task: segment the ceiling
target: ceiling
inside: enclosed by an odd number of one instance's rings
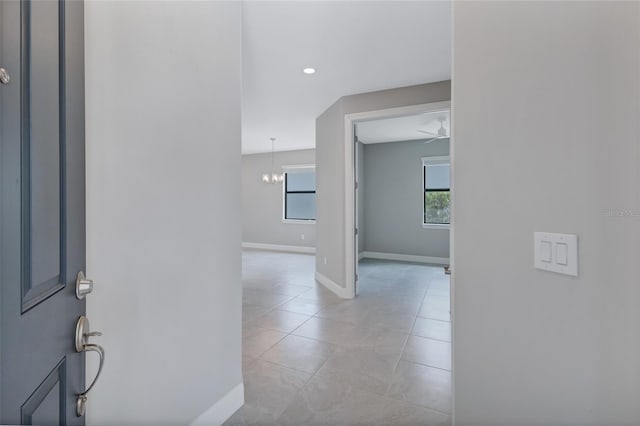
[[[270,136],[276,138],[275,149],[279,151],[311,148],[315,148],[315,119],[339,98],[346,95],[450,79],[451,75],[451,2],[433,1],[275,1],[247,1],[243,3],[243,93],[242,116],[242,153],[268,152],[271,148]],[[306,75],[302,71],[306,66],[318,69],[314,75]]]
[[[446,111],[432,112],[414,115],[361,122],[356,124],[356,133],[359,141],[366,144],[420,140],[427,140],[437,135],[441,125],[441,120],[448,136],[450,133],[450,114],[448,110]],[[422,133],[429,132],[433,135]]]

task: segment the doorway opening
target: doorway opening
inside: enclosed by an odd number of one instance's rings
[[[438,377],[440,388],[434,381],[416,379],[414,386],[434,391],[437,401],[431,408],[450,413],[452,401],[452,324],[450,264],[452,222],[451,189],[451,114],[449,101],[403,108],[348,115],[345,120],[347,167],[346,191],[347,277],[352,277],[347,284],[355,297],[366,300],[370,309],[368,321],[380,320],[379,326],[389,329],[403,330],[408,335],[396,367],[397,371],[406,371],[417,377]]]
[[[345,115],[346,164],[345,185],[346,248],[347,292],[353,296],[358,293],[359,265],[365,259],[411,262],[449,267],[451,216],[450,191],[450,102],[434,103]]]

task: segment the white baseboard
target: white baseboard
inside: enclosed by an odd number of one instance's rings
[[[244,403],[244,387],[243,383],[240,383],[191,423],[190,426],[217,426],[221,425],[233,415]]]
[[[349,299],[354,297],[354,295],[350,294],[346,288],[342,287],[333,281],[322,274],[316,271],[315,274],[315,280],[324,285],[327,289],[331,291],[340,297],[345,299]]]
[[[408,255],[402,254],[386,253],[365,251],[361,253],[363,258],[390,260],[403,261],[410,262],[431,264],[440,265],[449,265],[449,258],[435,257],[426,256]]]
[[[286,245],[267,244],[263,243],[242,242],[242,248],[257,249],[274,251],[291,252],[298,253],[315,254],[316,252],[315,247],[294,246]]]
[[[358,260],[362,260],[365,256],[364,255],[365,252],[359,252],[358,256]]]

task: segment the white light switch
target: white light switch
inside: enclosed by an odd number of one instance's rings
[[[568,259],[568,247],[566,243],[557,243],[556,246],[556,257],[555,262],[560,265],[567,265]]]
[[[534,232],[534,264],[535,268],[552,272],[574,276],[578,276],[577,235],[571,234],[563,234],[540,232]]]
[[[550,263],[552,260],[552,243],[549,241],[540,241],[540,247],[539,245],[540,255],[540,260],[544,262]]]

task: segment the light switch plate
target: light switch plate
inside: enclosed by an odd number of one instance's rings
[[[564,234],[541,232],[534,232],[534,264],[535,268],[551,272],[574,276],[578,276],[578,258],[577,235],[573,234]],[[549,261],[549,247],[551,247],[551,261]]]

